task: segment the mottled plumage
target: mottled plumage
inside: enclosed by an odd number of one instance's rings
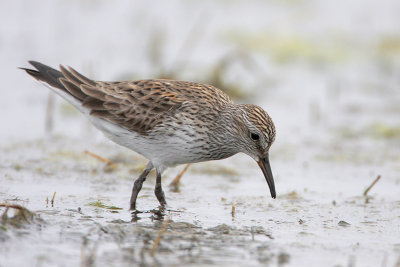
[[[94,81],[82,75],[73,69],[60,66],[60,72],[39,62],[29,61],[37,70],[23,69],[29,74],[39,81],[43,82],[56,92],[67,100],[88,117],[93,124],[112,140],[137,152],[149,159],[149,164],[139,178],[135,181],[131,198],[131,209],[135,209],[136,198],[149,171],[155,167],[157,172],[157,177],[155,193],[162,206],[166,203],[161,186],[161,175],[164,169],[179,164],[221,159],[229,157],[240,152],[246,153],[258,162],[266,178],[271,191],[271,196],[275,199],[275,189],[272,174],[269,166],[268,151],[275,138],[275,128],[271,119],[263,109],[254,105],[238,105],[233,103],[226,94],[214,86],[192,82],[168,80],[147,80],[112,82]]]

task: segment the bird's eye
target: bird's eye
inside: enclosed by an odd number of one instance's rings
[[[251,135],[250,135],[253,140],[259,140],[259,135],[255,133],[251,133]]]

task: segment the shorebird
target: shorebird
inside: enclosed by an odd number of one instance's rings
[[[70,67],[65,68],[60,64],[60,71],[35,61],[28,61],[36,69],[21,68],[37,80],[48,86],[56,93],[68,101],[86,116],[94,126],[104,133],[106,137],[118,144],[126,147],[146,157],[149,161],[144,170],[134,183],[130,200],[130,209],[135,211],[137,197],[147,176],[152,169],[156,168],[156,175],[155,194],[161,206],[165,206],[166,202],[161,183],[162,174],[165,169],[179,164],[200,162],[227,158],[241,152],[247,154],[257,162],[264,175],[270,190],[271,197],[276,198],[274,181],[269,162],[269,150],[275,139],[276,133],[274,123],[268,114],[261,108],[255,105],[233,103],[227,95],[216,87],[200,83],[183,81],[154,79],[149,80],[121,81],[108,82],[91,80]]]

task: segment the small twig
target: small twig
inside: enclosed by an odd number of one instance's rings
[[[53,208],[54,201],[56,194],[56,193],[55,191],[51,200],[51,205]]]
[[[185,168],[178,174],[170,184],[171,187],[177,187],[183,175],[188,169],[190,165],[191,164],[186,164]]]
[[[92,152],[86,150],[82,153],[84,153],[97,159],[101,161],[106,163],[108,165],[114,168],[116,168],[119,166],[110,160],[102,157]]]
[[[235,217],[235,212],[236,208],[233,204],[232,206],[232,212],[231,210],[232,217]]]
[[[375,184],[380,180],[381,176],[382,175],[378,175],[377,177],[369,187],[364,191],[363,195],[366,196],[367,196],[368,193]]]
[[[151,256],[153,256],[158,246],[162,236],[164,232],[165,232],[168,225],[171,220],[169,216],[163,223],[161,226],[156,238],[150,251]]]

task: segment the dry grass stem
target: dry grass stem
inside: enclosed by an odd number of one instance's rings
[[[191,164],[186,164],[185,168],[178,174],[170,184],[171,187],[177,187],[180,182],[181,179],[183,175],[188,169],[190,165]]]
[[[368,193],[376,183],[380,180],[381,176],[382,175],[378,175],[377,177],[369,187],[364,191],[363,195],[366,196],[367,196]]]
[[[56,193],[55,191],[51,200],[51,205],[53,208],[54,203],[55,195],[56,197]]]
[[[86,150],[82,153],[84,153],[97,159],[101,161],[106,163],[108,165],[114,168],[116,168],[119,166],[110,160],[100,156],[92,152]]]
[[[153,256],[156,250],[157,249],[163,234],[165,232],[168,225],[171,220],[169,216],[163,223],[161,226],[156,238],[150,251],[151,256]]]
[[[232,206],[232,212],[231,210],[232,217],[235,217],[235,212],[236,208],[233,204]]]

